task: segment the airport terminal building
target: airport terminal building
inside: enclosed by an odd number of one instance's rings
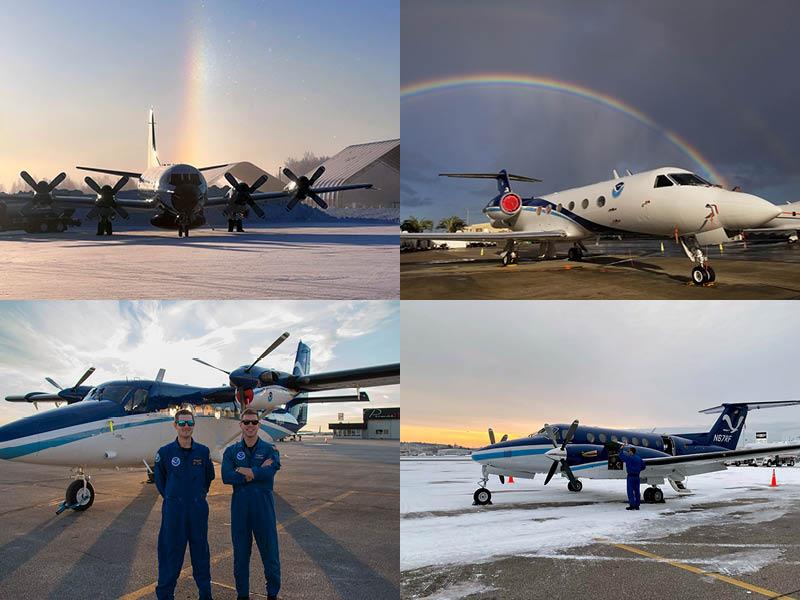
[[[369,439],[379,439],[400,440],[400,407],[394,408],[375,408],[363,409],[363,423],[330,423],[329,427],[333,432],[335,437]]]

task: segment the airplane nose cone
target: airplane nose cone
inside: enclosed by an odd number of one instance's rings
[[[176,187],[172,196],[172,202],[174,209],[180,213],[185,213],[192,212],[199,202],[200,196],[199,188],[194,185],[187,184],[185,185],[180,185]]]
[[[736,230],[758,228],[776,217],[781,213],[781,209],[775,205],[757,196],[735,192],[729,192],[720,202],[718,208],[719,221],[725,229]]]

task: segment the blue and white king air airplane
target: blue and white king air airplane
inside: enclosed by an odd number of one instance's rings
[[[400,363],[310,374],[311,351],[308,345],[299,341],[292,374],[255,365],[290,335],[285,332],[252,364],[239,367],[229,372],[230,386],[210,388],[164,382],[162,369],[155,380],[126,380],[105,382],[89,389],[81,385],[94,369],[89,370],[76,385],[53,394],[38,392],[6,397],[7,401],[32,403],[63,402],[68,405],[32,415],[0,427],[0,459],[39,464],[70,467],[76,470],[75,479],[67,489],[66,498],[60,509],[87,510],[95,497],[86,469],[145,466],[151,474],[149,463],[158,448],[174,439],[173,415],[179,407],[191,408],[195,415],[194,438],[211,448],[212,458],[219,462],[226,447],[241,435],[238,416],[245,407],[254,408],[262,414],[261,437],[272,442],[296,434],[307,422],[308,403],[369,401],[368,395],[357,388],[398,384],[400,377]],[[355,394],[308,397],[307,393],[357,387]]]
[[[500,255],[504,266],[518,262],[518,242],[540,242],[543,256],[555,257],[555,245],[559,242],[570,243],[569,260],[580,260],[585,250],[584,240],[604,235],[632,238],[641,237],[672,238],[679,242],[690,260],[696,265],[692,271],[692,279],[697,286],[714,281],[715,275],[702,246],[729,242],[731,237],[744,231],[758,229],[782,213],[781,208],[757,196],[714,186],[694,173],[676,167],[666,167],[621,177],[614,171],[612,180],[526,199],[511,189],[511,181],[538,183],[538,179],[510,174],[503,170],[498,173],[440,174],[448,177],[496,179],[498,194],[482,209],[494,227],[509,231],[482,233],[478,232],[436,233],[402,233],[401,239],[481,241],[505,241],[505,246]]]
[[[495,443],[493,431],[489,429],[490,445],[473,452],[471,458],[482,466],[481,487],[474,492],[474,502],[479,505],[491,504],[491,493],[486,487],[490,474],[498,475],[502,484],[507,476],[532,479],[537,473],[546,474],[544,484],[548,484],[557,471],[568,480],[568,490],[579,493],[583,487],[580,478],[599,479],[626,479],[626,473],[618,456],[623,448],[633,446],[647,466],[641,474],[641,482],[650,485],[642,495],[646,503],[663,503],[663,492],[658,488],[666,479],[678,494],[692,493],[685,486],[686,477],[726,469],[726,463],[740,457],[753,458],[800,450],[800,444],[763,446],[747,449],[735,449],[749,410],[797,405],[800,401],[775,401],[777,402],[727,403],[700,411],[704,413],[722,413],[709,432],[668,434],[585,426],[580,426],[576,419],[572,424],[545,425],[540,431],[525,438],[510,440],[505,436],[499,443]]]
[[[92,207],[86,218],[98,218],[97,235],[112,235],[112,220],[117,216],[128,218],[128,209],[155,212],[150,222],[155,228],[176,229],[179,236],[189,236],[189,230],[206,224],[204,207],[221,207],[228,218],[228,229],[242,231],[242,220],[251,208],[262,220],[266,215],[255,202],[290,199],[286,210],[291,210],[300,200],[311,199],[322,209],[327,209],[327,203],[319,196],[331,192],[372,188],[372,184],[355,184],[321,187],[312,187],[325,170],[322,165],[309,177],[296,175],[286,167],[282,171],[290,181],[282,191],[257,193],[257,189],[267,181],[267,176],[263,175],[250,185],[239,181],[228,171],[223,174],[232,188],[223,196],[210,198],[204,172],[223,169],[230,165],[224,164],[197,168],[187,164],[162,164],[156,150],[154,112],[151,108],[148,125],[148,143],[147,168],[141,172],[81,166],[75,168],[121,177],[114,186],[108,185],[100,186],[90,176],[85,178],[86,184],[98,195],[94,198],[70,196],[54,198],[60,202]],[[137,183],[139,199],[125,199],[116,197],[132,177]]]

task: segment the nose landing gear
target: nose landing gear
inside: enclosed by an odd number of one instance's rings
[[[692,270],[691,274],[692,282],[697,286],[703,286],[712,284],[716,278],[714,270],[708,263],[708,258],[694,237],[690,237],[685,242],[683,238],[680,238],[681,245],[689,259],[698,264]]]
[[[56,512],[57,515],[69,508],[79,512],[87,510],[93,504],[95,497],[95,493],[93,487],[88,481],[90,477],[84,473],[83,469],[79,467],[76,479],[67,488],[64,501],[59,506]]]

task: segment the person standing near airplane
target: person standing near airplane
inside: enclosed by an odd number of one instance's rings
[[[175,413],[174,426],[178,434],[175,441],[160,448],[155,456],[154,480],[158,490],[163,499],[161,526],[158,539],[158,583],[155,594],[159,600],[172,600],[178,577],[182,568],[187,542],[189,544],[193,575],[198,588],[201,600],[212,600],[210,570],[210,552],[208,542],[208,506],[206,498],[211,482],[215,477],[213,464],[210,458],[209,448],[193,440],[194,416],[189,410],[181,409]]]
[[[646,466],[643,459],[637,455],[635,447],[632,446],[627,448],[627,455],[624,449],[619,455],[620,460],[624,463],[627,471],[627,492],[629,505],[625,510],[638,510],[641,502],[640,495],[640,472],[645,470]]]
[[[281,468],[279,451],[272,445],[259,438],[259,415],[254,409],[245,409],[241,415],[240,426],[243,435],[242,439],[225,450],[222,465],[222,478],[224,483],[234,486],[231,504],[231,530],[234,553],[234,574],[238,599],[249,598],[250,557],[254,537],[263,563],[268,600],[276,600],[281,582],[277,527],[272,489],[275,473]]]

